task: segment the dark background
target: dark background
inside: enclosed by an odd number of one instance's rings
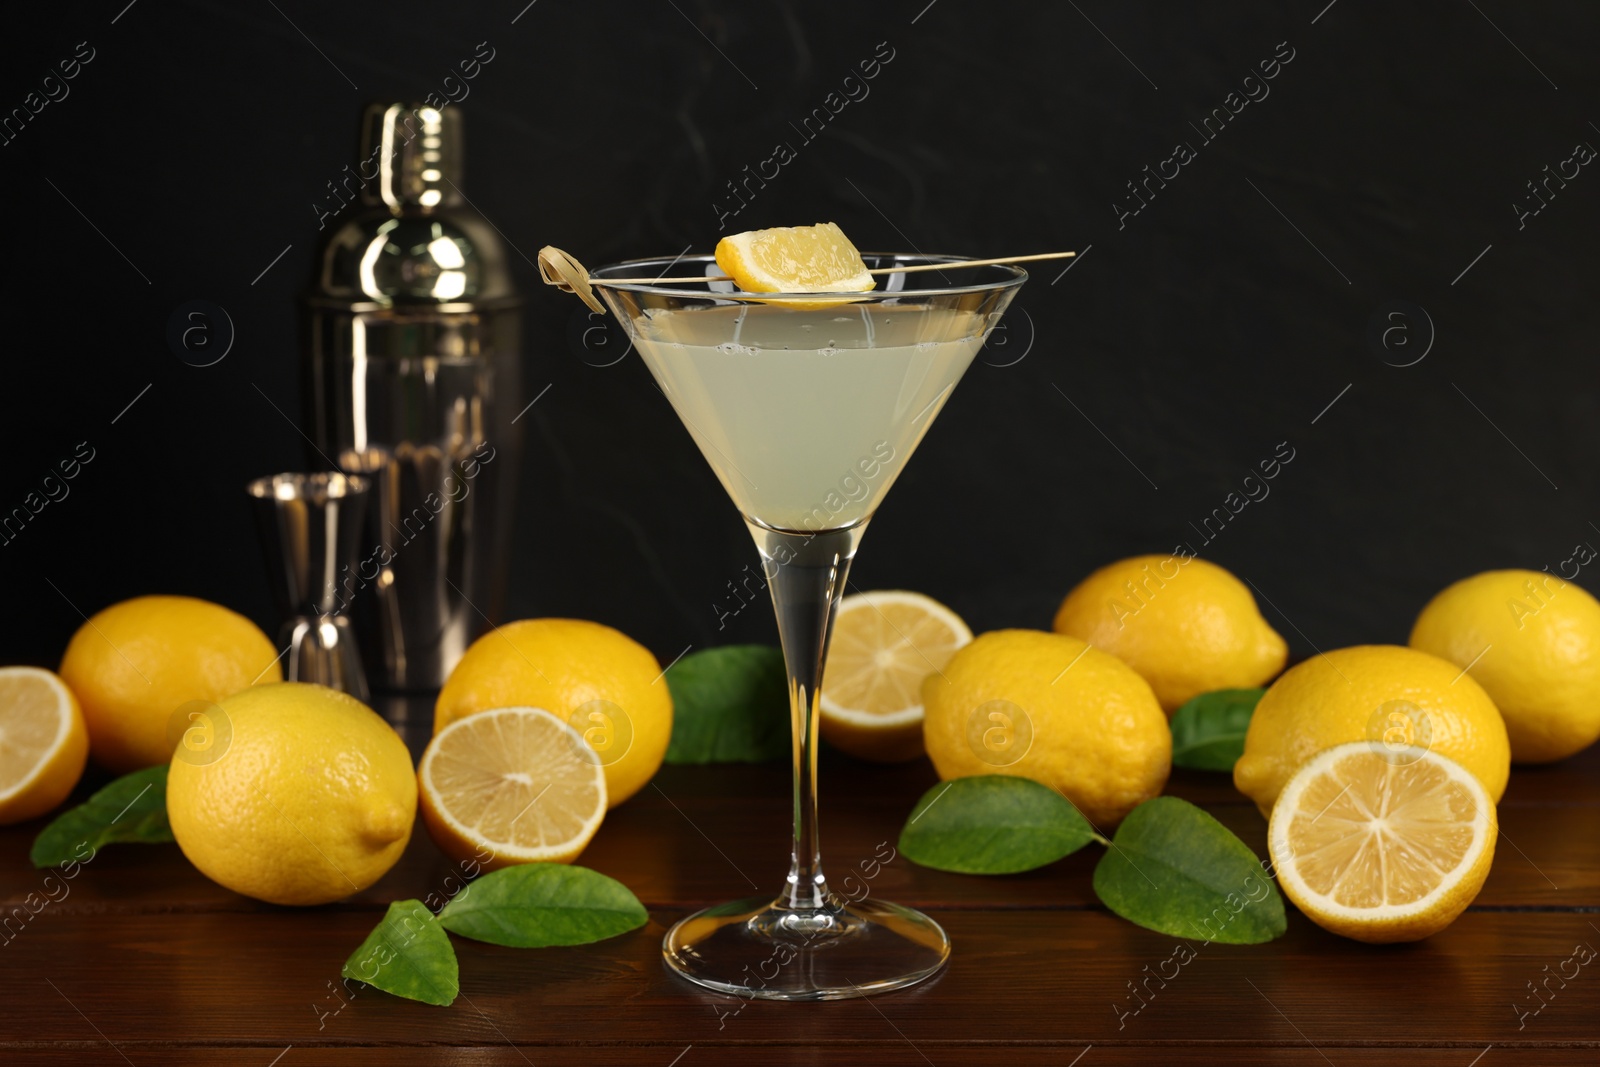
[[[715,605],[755,555],[736,512],[636,357],[612,365],[578,341],[589,321],[577,300],[540,287],[528,257],[550,242],[588,262],[711,248],[719,234],[712,202],[887,40],[894,60],[736,219],[734,229],[835,219],[861,248],[996,255],[1076,248],[1082,259],[1038,269],[875,519],[853,577],[857,588],[912,587],[949,602],[977,629],[1047,625],[1061,596],[1095,565],[1185,542],[1256,584],[1267,616],[1300,655],[1352,643],[1403,641],[1420,605],[1447,582],[1488,567],[1558,567],[1581,541],[1597,542],[1594,233],[1600,214],[1600,168],[1588,166],[1520,231],[1513,203],[1582,141],[1598,146],[1594,4],[1296,2],[1287,4],[909,2],[820,5],[765,2],[230,3],[106,0],[14,14],[0,50],[0,112],[16,107],[83,40],[96,57],[0,154],[11,335],[3,399],[0,510],[10,510],[84,440],[96,459],[0,553],[6,599],[0,657],[53,664],[84,613],[140,592],[192,593],[276,623],[241,486],[255,475],[302,467],[296,301],[309,275],[326,184],[355,159],[358,112],[369,99],[422,99],[486,42],[496,51],[466,97],[467,193],[513,244],[512,263],[529,298],[528,396],[551,386],[531,412],[511,584],[512,614],[597,618],[636,636],[667,661],[688,645],[776,638],[769,611],[747,609],[718,631]],[[198,298],[225,307],[238,333],[228,358],[208,369],[184,365],[165,343],[173,309]],[[1295,460],[1208,545],[1193,528],[1286,440]],[[1282,43],[1295,57],[1211,144],[1191,130]],[[1182,139],[1199,157],[1120,229],[1113,203]],[[1373,320],[1400,330],[1374,345]]]

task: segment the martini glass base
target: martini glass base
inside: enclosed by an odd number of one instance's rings
[[[950,954],[950,941],[938,923],[915,910],[875,900],[813,910],[797,910],[766,898],[750,898],[700,911],[678,922],[666,935],[663,948],[667,964],[682,977],[709,989],[747,999],[806,1001],[852,998],[900,989],[930,977],[942,968]]]

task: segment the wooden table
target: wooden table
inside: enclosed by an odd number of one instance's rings
[[[336,995],[341,964],[393,900],[448,892],[452,869],[419,826],[400,865],[371,889],[338,905],[298,910],[258,904],[208,882],[171,845],[107,847],[0,947],[0,1064],[184,1065],[419,1064],[635,1064],[653,1067],[796,1063],[900,1065],[1324,1064],[1482,1066],[1600,1064],[1600,960],[1563,983],[1557,975],[1578,944],[1600,948],[1600,748],[1553,767],[1515,770],[1500,812],[1502,832],[1492,873],[1475,906],[1448,930],[1421,944],[1376,948],[1334,938],[1290,910],[1288,934],[1269,946],[1207,946],[1140,1007],[1128,987],[1171,956],[1176,941],[1111,916],[1091,894],[1092,848],[1029,875],[984,879],[923,870],[898,857],[871,882],[871,893],[930,911],[954,938],[954,960],[942,976],[915,989],[876,998],[812,1004],[743,1003],[701,992],[667,973],[658,948],[664,929],[690,909],[778,886],[786,868],[788,785],[784,766],[665,767],[652,785],[611,814],[580,862],[624,881],[651,910],[648,927],[595,946],[515,951],[457,939],[462,996],[446,1010],[364,989],[348,1001]],[[829,870],[844,871],[893,841],[917,796],[935,780],[927,762],[887,768],[861,764],[824,752],[823,840]],[[1265,822],[1222,775],[1177,772],[1168,791],[1201,804],[1264,855]],[[0,830],[0,895],[7,913],[46,885],[25,856],[40,822]],[[427,737],[426,701],[400,726],[416,749]]]

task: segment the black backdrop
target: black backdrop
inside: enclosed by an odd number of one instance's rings
[[[1591,4],[1149,3],[929,0],[831,5],[697,0],[431,4],[102,0],[14,12],[1,48],[0,110],[49,102],[0,147],[8,311],[0,511],[17,506],[84,441],[95,457],[0,553],[6,599],[0,657],[53,664],[84,612],[141,592],[181,592],[223,601],[271,627],[273,611],[241,488],[249,477],[301,466],[295,301],[308,276],[326,184],[355,159],[357,114],[366,100],[466,93],[467,192],[517,249],[512,262],[529,297],[528,395],[550,386],[531,413],[510,594],[513,614],[587,616],[621,627],[668,660],[689,645],[776,638],[769,611],[745,610],[719,630],[716,604],[754,555],[741,521],[636,357],[615,364],[578,342],[587,323],[576,300],[541,288],[526,257],[551,242],[589,262],[712,247],[727,184],[788,140],[798,153],[730,223],[736,229],[834,219],[862,246],[989,255],[1078,248],[1075,266],[1038,269],[874,521],[853,577],[860,588],[911,587],[945,599],[978,629],[1047,625],[1062,594],[1094,565],[1184,542],[1252,580],[1297,655],[1363,641],[1402,641],[1425,598],[1451,580],[1492,566],[1559,567],[1581,541],[1600,542],[1593,491],[1600,438],[1592,376],[1600,175],[1574,146],[1600,144],[1596,65],[1600,10]],[[237,331],[227,359],[206,369],[180,363],[165,341],[173,309],[197,298],[225,308]],[[886,48],[893,56],[810,144],[792,130],[859,66]],[[1196,528],[1269,459],[1286,441],[1295,458],[1208,542]],[[494,56],[470,82],[446,80],[483,42]],[[90,49],[70,82],[43,78]]]

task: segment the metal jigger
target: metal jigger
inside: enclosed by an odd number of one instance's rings
[[[334,473],[286,473],[257,479],[247,485],[269,571],[274,574],[274,594],[284,620],[279,642],[289,644],[285,673],[288,680],[316,683],[339,689],[366,703],[370,697],[353,629],[344,613],[356,584],[352,578],[341,591],[341,574],[352,577],[371,483],[365,478]]]

